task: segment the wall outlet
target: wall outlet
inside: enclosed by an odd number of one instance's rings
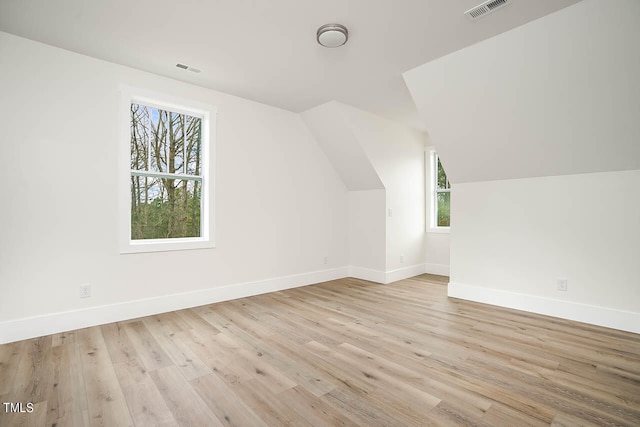
[[[388,208],[388,217],[392,217],[393,216],[393,212],[392,208]]]
[[[558,279],[557,282],[557,289],[560,291],[567,291],[568,283],[569,282],[565,279]]]
[[[325,256],[324,259],[324,264],[328,264],[328,256]]]
[[[404,255],[400,255],[400,262],[401,264],[404,263]]]
[[[91,286],[89,285],[80,285],[80,298],[87,298],[91,297]]]

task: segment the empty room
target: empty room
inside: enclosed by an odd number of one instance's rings
[[[9,426],[579,426],[640,426],[640,0],[202,0],[170,1],[0,0],[0,351],[0,427]]]

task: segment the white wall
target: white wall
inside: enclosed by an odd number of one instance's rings
[[[386,189],[386,271],[390,272],[403,270],[424,272],[425,236],[425,189],[424,148],[425,136],[422,132],[358,109],[342,104],[342,110],[347,122],[379,176]]]
[[[332,101],[302,113],[303,118],[351,191],[349,196],[350,276],[382,283],[388,283],[425,272],[425,182],[423,153],[426,136],[423,132],[338,102]]]
[[[640,102],[640,58],[637,47],[640,42],[640,2],[629,0],[602,1],[585,0],[560,11],[405,73],[406,81],[453,184],[452,209],[450,295],[622,329],[640,332],[640,245],[640,176]],[[567,293],[557,291],[557,279],[569,280]]]
[[[453,207],[455,226],[452,230],[451,273],[450,295],[592,323],[640,333],[640,171],[628,171],[477,183],[457,184]],[[568,279],[568,291],[557,290],[557,279]]]
[[[342,104],[334,101],[323,104],[302,113],[301,116],[349,190],[349,276],[386,284],[386,226],[385,222],[386,202],[386,190],[376,170],[364,150],[360,141],[349,126],[349,120],[345,117]]]
[[[450,275],[450,233],[428,232],[427,231],[425,247],[425,258],[426,266],[425,271],[426,273],[446,276]]]
[[[346,188],[298,114],[293,113],[65,51],[0,32],[0,56],[4,65],[0,70],[0,114],[2,118],[0,182],[4,182],[0,222],[0,342],[166,310],[344,276],[348,274],[349,251],[348,200]],[[118,85],[122,83],[214,105],[218,110],[215,216],[217,249],[119,255],[117,237],[117,206],[118,156]],[[79,284],[92,285],[92,298],[79,299]]]
[[[349,191],[349,246],[350,252],[349,263],[351,276],[381,283],[386,282],[386,226],[385,222],[386,190],[370,190],[368,191]]]

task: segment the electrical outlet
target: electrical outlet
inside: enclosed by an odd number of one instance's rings
[[[558,279],[557,282],[557,289],[560,291],[567,291],[568,285],[568,281],[565,279]]]
[[[325,256],[324,259],[324,264],[328,264],[328,256]]]
[[[87,298],[91,297],[91,286],[89,285],[80,285],[80,298]]]
[[[393,216],[393,212],[392,208],[388,208],[388,217],[392,217]]]
[[[400,263],[404,263],[404,255],[400,255]]]

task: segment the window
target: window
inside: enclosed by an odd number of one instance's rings
[[[447,229],[450,225],[450,184],[445,171],[438,155],[435,151],[431,151],[431,200],[432,207],[431,212],[432,214],[430,223],[432,229]]]
[[[162,97],[137,96],[135,90],[125,94],[127,112],[126,129],[126,140],[127,162],[126,171],[127,191],[122,184],[122,209],[121,252],[143,252],[213,247],[209,224],[209,166],[211,114],[211,108],[192,108],[183,103],[163,102]]]

